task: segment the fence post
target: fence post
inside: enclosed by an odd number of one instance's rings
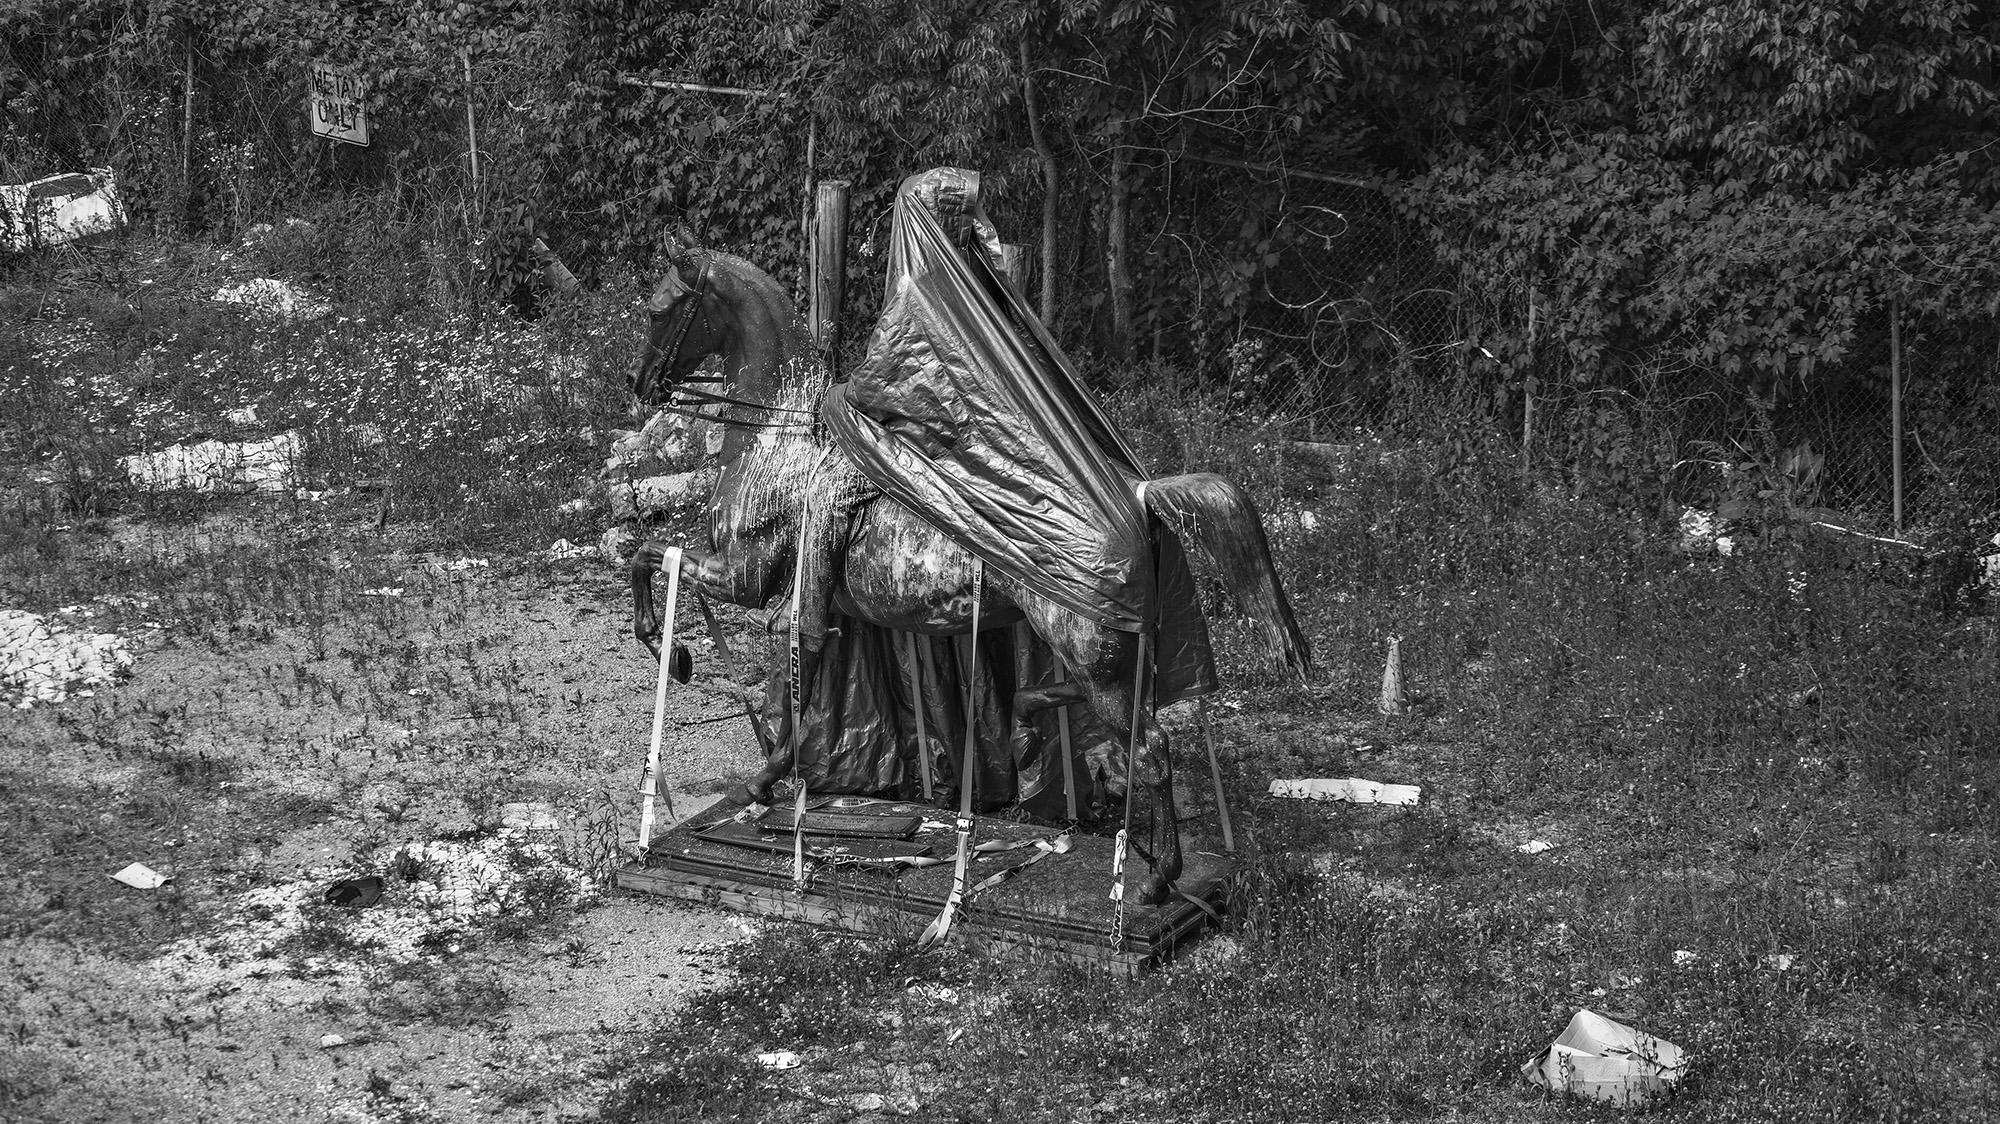
[[[827,355],[830,366],[837,367],[840,323],[844,290],[845,259],[850,183],[843,180],[825,180],[816,185],[815,211],[810,252],[809,322],[815,344]]]
[[[469,58],[469,49],[461,49],[460,56],[465,80],[466,116],[470,161],[470,170],[473,193],[472,216],[476,224],[478,213],[478,194],[480,177],[479,158],[475,125],[472,75]]]
[[[1530,453],[1534,434],[1535,412],[1535,394],[1537,387],[1537,374],[1535,366],[1538,326],[1538,292],[1531,285],[1528,296],[1527,334],[1528,356],[1528,367],[1524,381],[1524,411],[1522,433],[1522,471],[1524,475],[1529,471]]]
[[[195,84],[194,79],[194,53],[190,44],[185,55],[184,78],[184,110],[183,121],[182,198],[183,222],[186,229],[191,233],[193,229],[193,219],[188,213],[188,204],[192,197],[191,170],[192,137],[194,121]]]
[[[1904,491],[1902,453],[1903,427],[1902,394],[1902,359],[1900,339],[1900,301],[1892,298],[1890,312],[1892,445],[1891,450],[1892,484],[1892,514],[1895,537],[1901,538],[1904,529],[1903,510]]]

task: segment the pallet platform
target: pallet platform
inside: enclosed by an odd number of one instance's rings
[[[814,871],[803,894],[793,887],[789,806],[773,809],[758,823],[783,850],[764,851],[702,837],[701,832],[729,821],[738,808],[718,804],[656,837],[644,860],[620,867],[615,882],[622,889],[707,903],[740,912],[795,919],[859,932],[916,935],[939,913],[954,881],[951,862],[915,869],[810,863]],[[1198,933],[1210,918],[1200,907],[1178,898],[1157,907],[1128,904],[1121,937],[1113,943],[1114,905],[1110,900],[1112,839],[1076,832],[1069,853],[1052,854],[962,904],[949,940],[968,942],[990,954],[1049,955],[1136,975],[1166,959],[1178,944]],[[1187,849],[1180,889],[1222,912],[1239,872],[1234,859]],[[841,809],[855,814],[922,815],[930,825],[913,838],[935,857],[950,861],[956,850],[953,812],[920,804],[881,801]],[[1060,829],[976,816],[973,842],[1051,840]],[[987,855],[968,864],[968,882],[975,884],[1038,853],[1032,846]],[[828,859],[842,852],[867,853],[871,840],[808,835],[808,848]],[[1134,856],[1127,864],[1128,892],[1136,896],[1148,868]]]

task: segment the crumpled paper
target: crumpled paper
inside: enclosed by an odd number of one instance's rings
[[[1522,1065],[1522,1072],[1530,1082],[1550,1090],[1628,1108],[1642,1107],[1666,1095],[1685,1073],[1682,1048],[1587,1009],[1580,1009],[1552,1045]]]

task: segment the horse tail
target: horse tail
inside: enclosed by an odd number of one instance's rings
[[[1183,543],[1210,561],[1241,610],[1257,624],[1269,646],[1305,679],[1310,677],[1312,668],[1310,648],[1296,621],[1293,609],[1274,564],[1259,512],[1250,497],[1233,482],[1214,474],[1196,473],[1155,479],[1147,483],[1144,494],[1147,507],[1179,536]]]

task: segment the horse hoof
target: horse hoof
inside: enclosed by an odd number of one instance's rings
[[[1173,895],[1173,886],[1171,880],[1155,874],[1147,882],[1138,899],[1139,904],[1146,906],[1159,906],[1168,901]]]
[[[670,654],[667,670],[669,675],[676,683],[685,684],[689,682],[692,676],[692,658],[690,650],[679,643],[675,643]]]
[[[746,784],[740,784],[725,792],[723,799],[727,804],[740,807],[755,804],[771,804],[771,797],[768,791],[761,795]]]

